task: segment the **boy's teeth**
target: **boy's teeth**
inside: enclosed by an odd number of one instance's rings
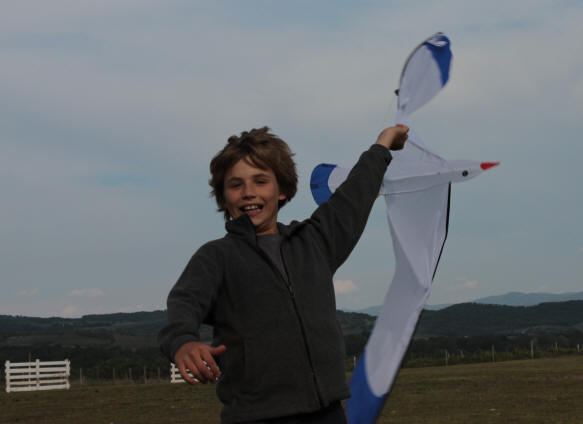
[[[243,209],[246,211],[254,210],[259,209],[259,206],[255,205],[251,205],[249,206],[245,206]]]

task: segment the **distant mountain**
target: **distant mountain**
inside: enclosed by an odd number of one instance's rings
[[[424,309],[427,310],[435,311],[444,309],[453,305],[455,304],[448,303],[446,304],[442,304],[428,305],[430,304],[425,305]]]
[[[583,333],[583,299],[574,301],[541,303],[535,306],[526,307],[472,303],[457,304],[439,311],[423,311],[416,332],[416,337],[457,336],[475,336],[497,334],[509,335],[530,334],[564,334]]]
[[[121,313],[97,315],[87,315],[80,318],[43,318],[0,315],[0,348],[4,346],[26,346],[44,344],[72,347],[79,346],[90,346],[111,348],[116,347],[132,349],[150,347],[157,347],[156,335],[167,319],[167,311],[155,311],[151,312]],[[201,335],[210,338],[210,327],[201,328]]]
[[[487,304],[492,304],[512,306],[532,306],[547,302],[562,302],[574,300],[583,300],[583,292],[574,292],[558,294],[538,292],[533,293],[510,292],[503,295],[485,297],[474,300],[474,303]]]
[[[0,349],[8,347],[21,347],[37,345],[45,345],[69,347],[85,347],[130,349],[158,347],[157,332],[167,323],[167,311],[154,311],[150,312],[120,313],[97,315],[87,315],[80,318],[44,318],[17,316],[0,315]],[[337,317],[341,326],[343,333],[348,336],[367,334],[371,331],[375,321],[375,317],[361,313],[337,311]],[[200,331],[202,341],[212,341],[212,326],[202,325]]]
[[[355,312],[367,314],[373,316],[378,316],[378,315],[380,311],[381,307],[380,305],[378,306],[374,306],[366,308],[357,311]]]
[[[29,346],[60,346],[66,348],[87,347],[109,349],[124,349],[157,348],[156,334],[166,322],[167,311],[154,311],[152,312],[122,313],[102,315],[89,315],[74,319],[58,318],[40,318],[0,315],[0,351],[12,348],[25,348]],[[456,304],[437,311],[423,310],[414,337],[467,336],[476,336],[492,334],[514,335],[523,334],[583,334],[583,300],[562,302],[549,302],[529,307],[471,303]],[[375,322],[375,317],[364,313],[337,311],[337,316],[347,344],[347,351],[357,352],[366,342]],[[201,338],[206,341],[212,340],[212,328],[206,325],[201,328]]]
[[[355,311],[359,313],[363,313],[374,316],[378,316],[379,313],[382,306],[378,305],[380,306],[374,306],[363,309],[357,311]],[[426,310],[435,311],[443,309],[453,305],[454,304],[438,304],[434,305],[425,305],[424,309]]]
[[[532,293],[510,292],[503,295],[492,296],[476,299],[470,303],[474,303],[513,306],[533,306],[547,302],[562,302],[574,300],[583,300],[583,292],[574,292],[558,294],[548,293]],[[355,312],[365,313],[374,316],[378,316],[381,306],[372,306]],[[455,304],[443,304],[429,305],[429,304],[424,307],[425,310],[434,311],[441,310]]]

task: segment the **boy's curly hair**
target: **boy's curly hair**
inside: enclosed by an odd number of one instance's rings
[[[280,192],[286,195],[286,199],[278,201],[278,208],[282,207],[293,198],[297,190],[297,175],[295,163],[292,158],[293,154],[287,144],[277,136],[271,133],[269,127],[265,126],[261,128],[242,132],[240,136],[232,136],[228,138],[228,142],[223,149],[214,156],[210,163],[211,178],[208,182],[212,189],[210,195],[215,197],[219,212],[224,212],[224,217],[227,222],[231,217],[225,206],[224,183],[226,172],[241,159],[248,158],[252,165],[261,169],[271,169],[276,177]]]

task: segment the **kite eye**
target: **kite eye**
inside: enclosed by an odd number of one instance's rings
[[[466,170],[465,169],[462,173],[462,176],[466,177],[467,175],[468,177],[469,172]]]

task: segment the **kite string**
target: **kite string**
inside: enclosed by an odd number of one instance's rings
[[[396,112],[393,111],[393,109],[397,95],[393,96],[391,96],[391,99],[388,105],[387,113],[386,114],[389,118],[389,122],[394,122]],[[387,121],[383,120],[383,128],[386,126],[386,122]]]

